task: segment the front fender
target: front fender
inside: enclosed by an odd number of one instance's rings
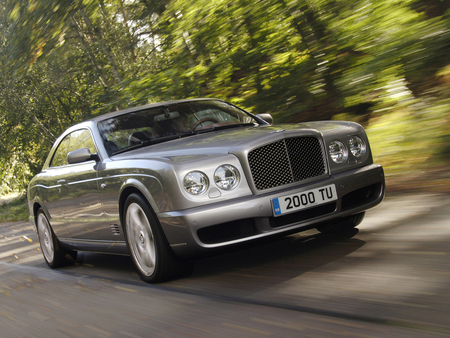
[[[155,213],[159,213],[160,211],[158,204],[153,197],[153,195],[160,195],[163,191],[161,183],[156,177],[152,176],[148,176],[154,183],[149,185],[145,184],[141,181],[135,178],[129,178],[124,181],[121,186],[119,192],[119,200],[122,200],[123,195],[128,195],[127,191],[137,189],[147,200]],[[152,190],[153,194],[149,190],[148,186],[150,186]]]

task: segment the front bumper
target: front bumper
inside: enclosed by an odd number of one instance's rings
[[[204,254],[216,249],[280,234],[303,231],[315,227],[319,224],[329,223],[335,220],[358,213],[373,207],[380,203],[384,197],[385,185],[384,173],[382,167],[376,164],[371,165],[330,176],[324,179],[296,187],[258,196],[254,195],[186,210],[161,213],[157,215],[167,239],[175,254],[181,257],[190,258]],[[330,203],[324,204],[278,217],[274,217],[271,200],[289,194],[299,193],[335,183],[338,199]]]

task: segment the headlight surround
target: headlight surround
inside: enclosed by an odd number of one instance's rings
[[[365,142],[359,137],[357,136],[353,136],[349,139],[349,143],[350,151],[354,157],[359,158],[363,157],[365,155],[366,151],[366,146]]]
[[[192,171],[185,175],[183,182],[185,190],[190,194],[195,195],[200,195],[204,193],[208,189],[209,185],[209,181],[207,175],[199,171]]]
[[[225,190],[231,190],[235,188],[239,183],[240,179],[240,175],[238,169],[232,165],[226,164],[227,165],[222,165],[215,170],[214,177],[214,182],[220,189]]]
[[[346,147],[342,142],[338,140],[333,140],[335,141],[330,142],[329,147],[328,145],[329,154],[332,160],[336,163],[340,164],[346,162],[348,158],[348,151]]]

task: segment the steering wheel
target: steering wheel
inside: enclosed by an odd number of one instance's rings
[[[191,129],[193,131],[199,126],[203,123],[206,122],[210,121],[211,122],[216,123],[220,122],[218,120],[212,117],[208,117],[201,119],[194,124]]]

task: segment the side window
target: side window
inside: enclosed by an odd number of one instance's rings
[[[83,129],[75,131],[68,135],[62,140],[57,149],[53,157],[50,167],[62,166],[68,164],[67,156],[69,152],[82,148],[88,147],[92,154],[97,152],[93,139],[88,129]]]
[[[86,129],[81,129],[83,130],[78,130],[71,133],[70,136],[70,140],[68,152],[79,149],[87,147],[90,151],[93,155],[93,153],[97,153],[96,149],[95,144],[91,135],[90,131]]]
[[[53,167],[60,166],[68,164],[67,159],[70,135],[67,135],[61,142],[58,147],[53,157],[50,167]]]

